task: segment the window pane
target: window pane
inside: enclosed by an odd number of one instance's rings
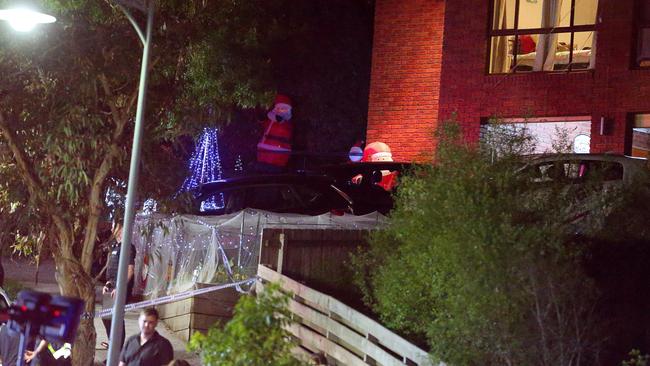
[[[509,72],[511,63],[513,58],[514,36],[501,36],[497,37],[491,37],[491,41],[489,67],[489,73],[505,73]]]
[[[641,157],[650,158],[650,114],[637,114],[634,119],[633,128],[632,144],[632,148],[631,155],[637,157]]]
[[[596,56],[593,50],[594,34],[596,32],[593,31],[589,32],[578,32],[574,33],[573,53],[571,69],[588,69],[590,64],[591,58]]]
[[[571,0],[562,0],[561,9],[559,17],[559,26],[564,27],[571,26],[570,19],[571,21],[571,9],[573,5],[575,9],[574,14],[574,26],[595,24],[598,4],[598,0],[575,0],[573,4]]]
[[[490,124],[482,126],[480,138],[481,142],[489,144],[495,144],[489,141],[498,141],[494,136],[502,135],[505,132],[512,131],[513,135],[524,133],[532,139],[529,153],[566,153],[573,152],[586,153],[590,152],[590,143],[591,121],[527,122],[524,118],[521,122],[512,123]]]
[[[549,55],[554,59],[545,61],[545,65],[553,64],[552,70],[564,70],[568,69],[571,45],[571,33],[558,33],[549,35],[550,38],[556,37],[556,51],[554,55]]]
[[[534,34],[530,35],[522,35],[518,36],[517,49],[517,66],[513,65],[513,58],[511,55],[511,66],[514,72],[526,72],[533,71],[533,66],[535,62],[536,54],[536,46],[539,36],[538,34]],[[514,43],[514,37],[512,37],[513,41],[510,42]]]
[[[492,29],[496,30],[505,29],[514,29],[515,2],[515,0],[494,0],[493,17]]]
[[[562,0],[560,13],[559,15],[559,19],[558,26],[565,27],[571,26],[570,25],[572,2],[572,0]],[[578,3],[581,0],[577,0]],[[541,0],[544,1],[548,1],[546,0]]]
[[[574,26],[585,25],[590,25],[596,23],[596,17],[598,5],[598,0],[575,0]]]
[[[518,29],[527,29],[540,28],[544,27],[543,24],[542,19],[543,1],[558,1],[556,0],[539,0],[535,2],[530,2],[525,0],[521,0],[519,4],[519,8]]]

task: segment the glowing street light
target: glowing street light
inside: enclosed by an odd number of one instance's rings
[[[32,10],[25,8],[16,8],[14,9],[0,10],[0,20],[8,21],[9,23],[16,31],[25,32],[31,31],[37,24],[41,24],[52,23],[56,21],[55,17]]]

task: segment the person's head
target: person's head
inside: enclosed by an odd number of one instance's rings
[[[139,326],[142,335],[147,336],[151,336],[155,331],[158,322],[159,316],[158,312],[153,308],[146,308],[141,311],[138,321]]]
[[[177,360],[173,360],[166,366],[190,366],[189,362],[186,361],[181,359],[175,359]]]
[[[122,237],[122,223],[118,222],[113,222],[112,229],[112,233],[114,237],[117,241],[121,241]]]

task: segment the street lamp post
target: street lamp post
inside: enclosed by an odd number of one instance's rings
[[[141,64],[140,81],[138,93],[138,98],[128,184],[123,227],[116,291],[116,298],[114,303],[111,327],[111,333],[107,362],[107,366],[116,366],[119,360],[120,344],[118,344],[119,336],[122,332],[126,296],[128,267],[128,258],[130,258],[130,245],[132,238],[133,224],[135,213],[134,203],[137,192],[141,146],[141,139],[145,109],[145,101],[148,78],[148,72],[153,23],[154,1],[115,0],[133,26],[143,44],[143,54]],[[137,22],[126,7],[132,7],[147,13],[146,33],[143,33]]]

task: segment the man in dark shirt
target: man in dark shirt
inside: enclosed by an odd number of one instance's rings
[[[169,340],[160,335],[155,329],[157,325],[159,316],[157,311],[152,308],[148,308],[141,311],[138,323],[141,331],[139,334],[129,337],[120,355],[120,361],[119,366],[157,366],[166,365],[173,360],[173,348]]]
[[[106,276],[107,281],[102,290],[103,295],[110,295],[111,300],[115,300],[117,277],[119,266],[119,260],[121,251],[122,227],[121,223],[114,223],[113,228],[113,234],[114,238],[112,242],[107,263]],[[126,298],[127,303],[129,302],[134,284],[134,268],[136,252],[134,247],[131,243],[130,250],[130,254],[127,275],[128,280]],[[101,318],[106,330],[107,336],[110,340],[110,332],[112,317]],[[124,346],[125,332],[124,322],[122,325],[122,333],[119,342],[120,347]],[[106,306],[112,304],[103,304]]]

